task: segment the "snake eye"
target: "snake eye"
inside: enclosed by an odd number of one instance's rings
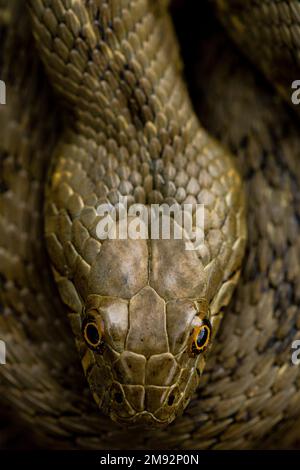
[[[97,352],[101,352],[103,348],[103,326],[101,320],[96,316],[88,316],[83,322],[82,329],[82,333],[85,341],[88,347],[93,350]]]
[[[191,335],[190,352],[191,356],[195,356],[205,351],[209,344],[211,336],[211,332],[212,328],[210,323],[208,319],[204,319],[199,326],[194,327]]]

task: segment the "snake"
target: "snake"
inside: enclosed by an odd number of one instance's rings
[[[192,100],[184,79],[183,62],[167,2],[144,0],[31,0],[1,2],[1,78],[6,84],[7,103],[0,108],[1,129],[0,244],[1,300],[0,333],[7,349],[7,363],[1,366],[1,401],[33,436],[35,445],[63,448],[115,449],[132,448],[222,449],[280,445],[290,445],[297,435],[300,408],[299,369],[291,363],[291,343],[298,338],[299,277],[299,173],[297,161],[298,130],[296,117],[286,103],[291,82],[297,71],[297,23],[300,7],[296,1],[212,1],[220,19],[242,52],[233,51],[219,31],[208,42],[192,37],[198,59],[191,75],[195,83]],[[194,250],[186,250],[185,239],[99,239],[97,229],[101,216],[96,209],[102,204],[116,206],[120,200],[149,207],[153,204],[204,206],[204,242]],[[193,3],[186,10],[193,23]],[[253,72],[253,62],[263,73]],[[270,93],[270,79],[276,84]]]

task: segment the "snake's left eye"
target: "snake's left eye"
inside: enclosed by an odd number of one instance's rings
[[[190,355],[195,356],[205,351],[210,343],[211,335],[212,328],[209,319],[204,319],[199,326],[195,326],[193,330],[191,335],[190,348]]]
[[[83,321],[82,328],[82,333],[85,341],[88,347],[93,350],[97,352],[101,352],[103,347],[103,327],[101,319],[93,316],[89,316]]]

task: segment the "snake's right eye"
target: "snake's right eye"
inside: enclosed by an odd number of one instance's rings
[[[96,316],[88,316],[83,322],[82,329],[82,333],[85,341],[88,347],[93,350],[97,352],[102,352],[103,346],[103,324],[100,318]]]

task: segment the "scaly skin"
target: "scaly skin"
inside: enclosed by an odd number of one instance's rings
[[[299,277],[297,265],[300,250],[298,232],[298,206],[297,138],[298,128],[283,108],[238,60],[229,55],[215,67],[200,68],[198,85],[201,89],[205,75],[216,79],[204,83],[207,105],[202,116],[208,126],[235,151],[246,182],[249,205],[248,222],[250,233],[246,265],[233,301],[225,312],[220,334],[214,342],[214,347],[200,384],[200,388],[186,411],[165,429],[140,431],[124,430],[100,413],[92,402],[90,393],[84,386],[72,344],[72,335],[65,321],[65,311],[57,302],[57,294],[46,269],[48,261],[44,256],[42,223],[33,223],[41,214],[41,195],[44,185],[44,175],[58,135],[52,125],[58,114],[46,85],[41,94],[42,73],[33,74],[38,77],[35,86],[26,72],[30,64],[30,50],[38,68],[36,53],[32,48],[27,28],[22,29],[22,41],[17,41],[16,26],[11,28],[5,58],[7,64],[12,50],[18,50],[23,59],[17,62],[22,80],[18,81],[6,71],[4,77],[10,84],[15,106],[6,108],[6,113],[1,121],[1,154],[5,156],[4,189],[1,205],[2,226],[1,251],[2,259],[1,266],[5,266],[4,295],[5,314],[1,318],[1,333],[9,347],[8,364],[1,369],[1,393],[28,425],[34,428],[44,445],[84,448],[244,448],[259,446],[272,430],[269,445],[281,436],[279,430],[287,435],[300,410],[299,369],[290,365],[290,343],[297,338],[298,294]],[[56,151],[56,165],[61,164],[62,151],[70,148],[66,139],[75,139],[74,132],[68,130]],[[57,281],[63,281],[61,293],[68,292],[58,258],[51,252]],[[35,175],[37,182],[35,205],[31,199],[23,203]],[[81,126],[81,116],[72,114],[71,126],[84,135],[86,129]],[[62,207],[64,198],[52,191],[50,182],[49,197]],[[211,57],[212,50],[205,46],[202,56]],[[284,167],[284,185],[278,183]],[[75,281],[79,291],[86,282]],[[215,54],[225,53],[222,44]],[[26,213],[28,223],[20,222]],[[19,30],[20,20],[16,15],[15,20]],[[77,138],[81,145],[86,139]],[[75,151],[67,155],[75,158]],[[41,122],[41,115],[48,117]],[[274,209],[274,197],[278,203]]]
[[[216,6],[220,19],[233,39],[253,62],[258,65],[268,79],[287,100],[291,103],[291,85],[294,80],[299,80],[300,58],[300,4],[298,0],[211,0]],[[300,109],[295,107],[296,112]]]

